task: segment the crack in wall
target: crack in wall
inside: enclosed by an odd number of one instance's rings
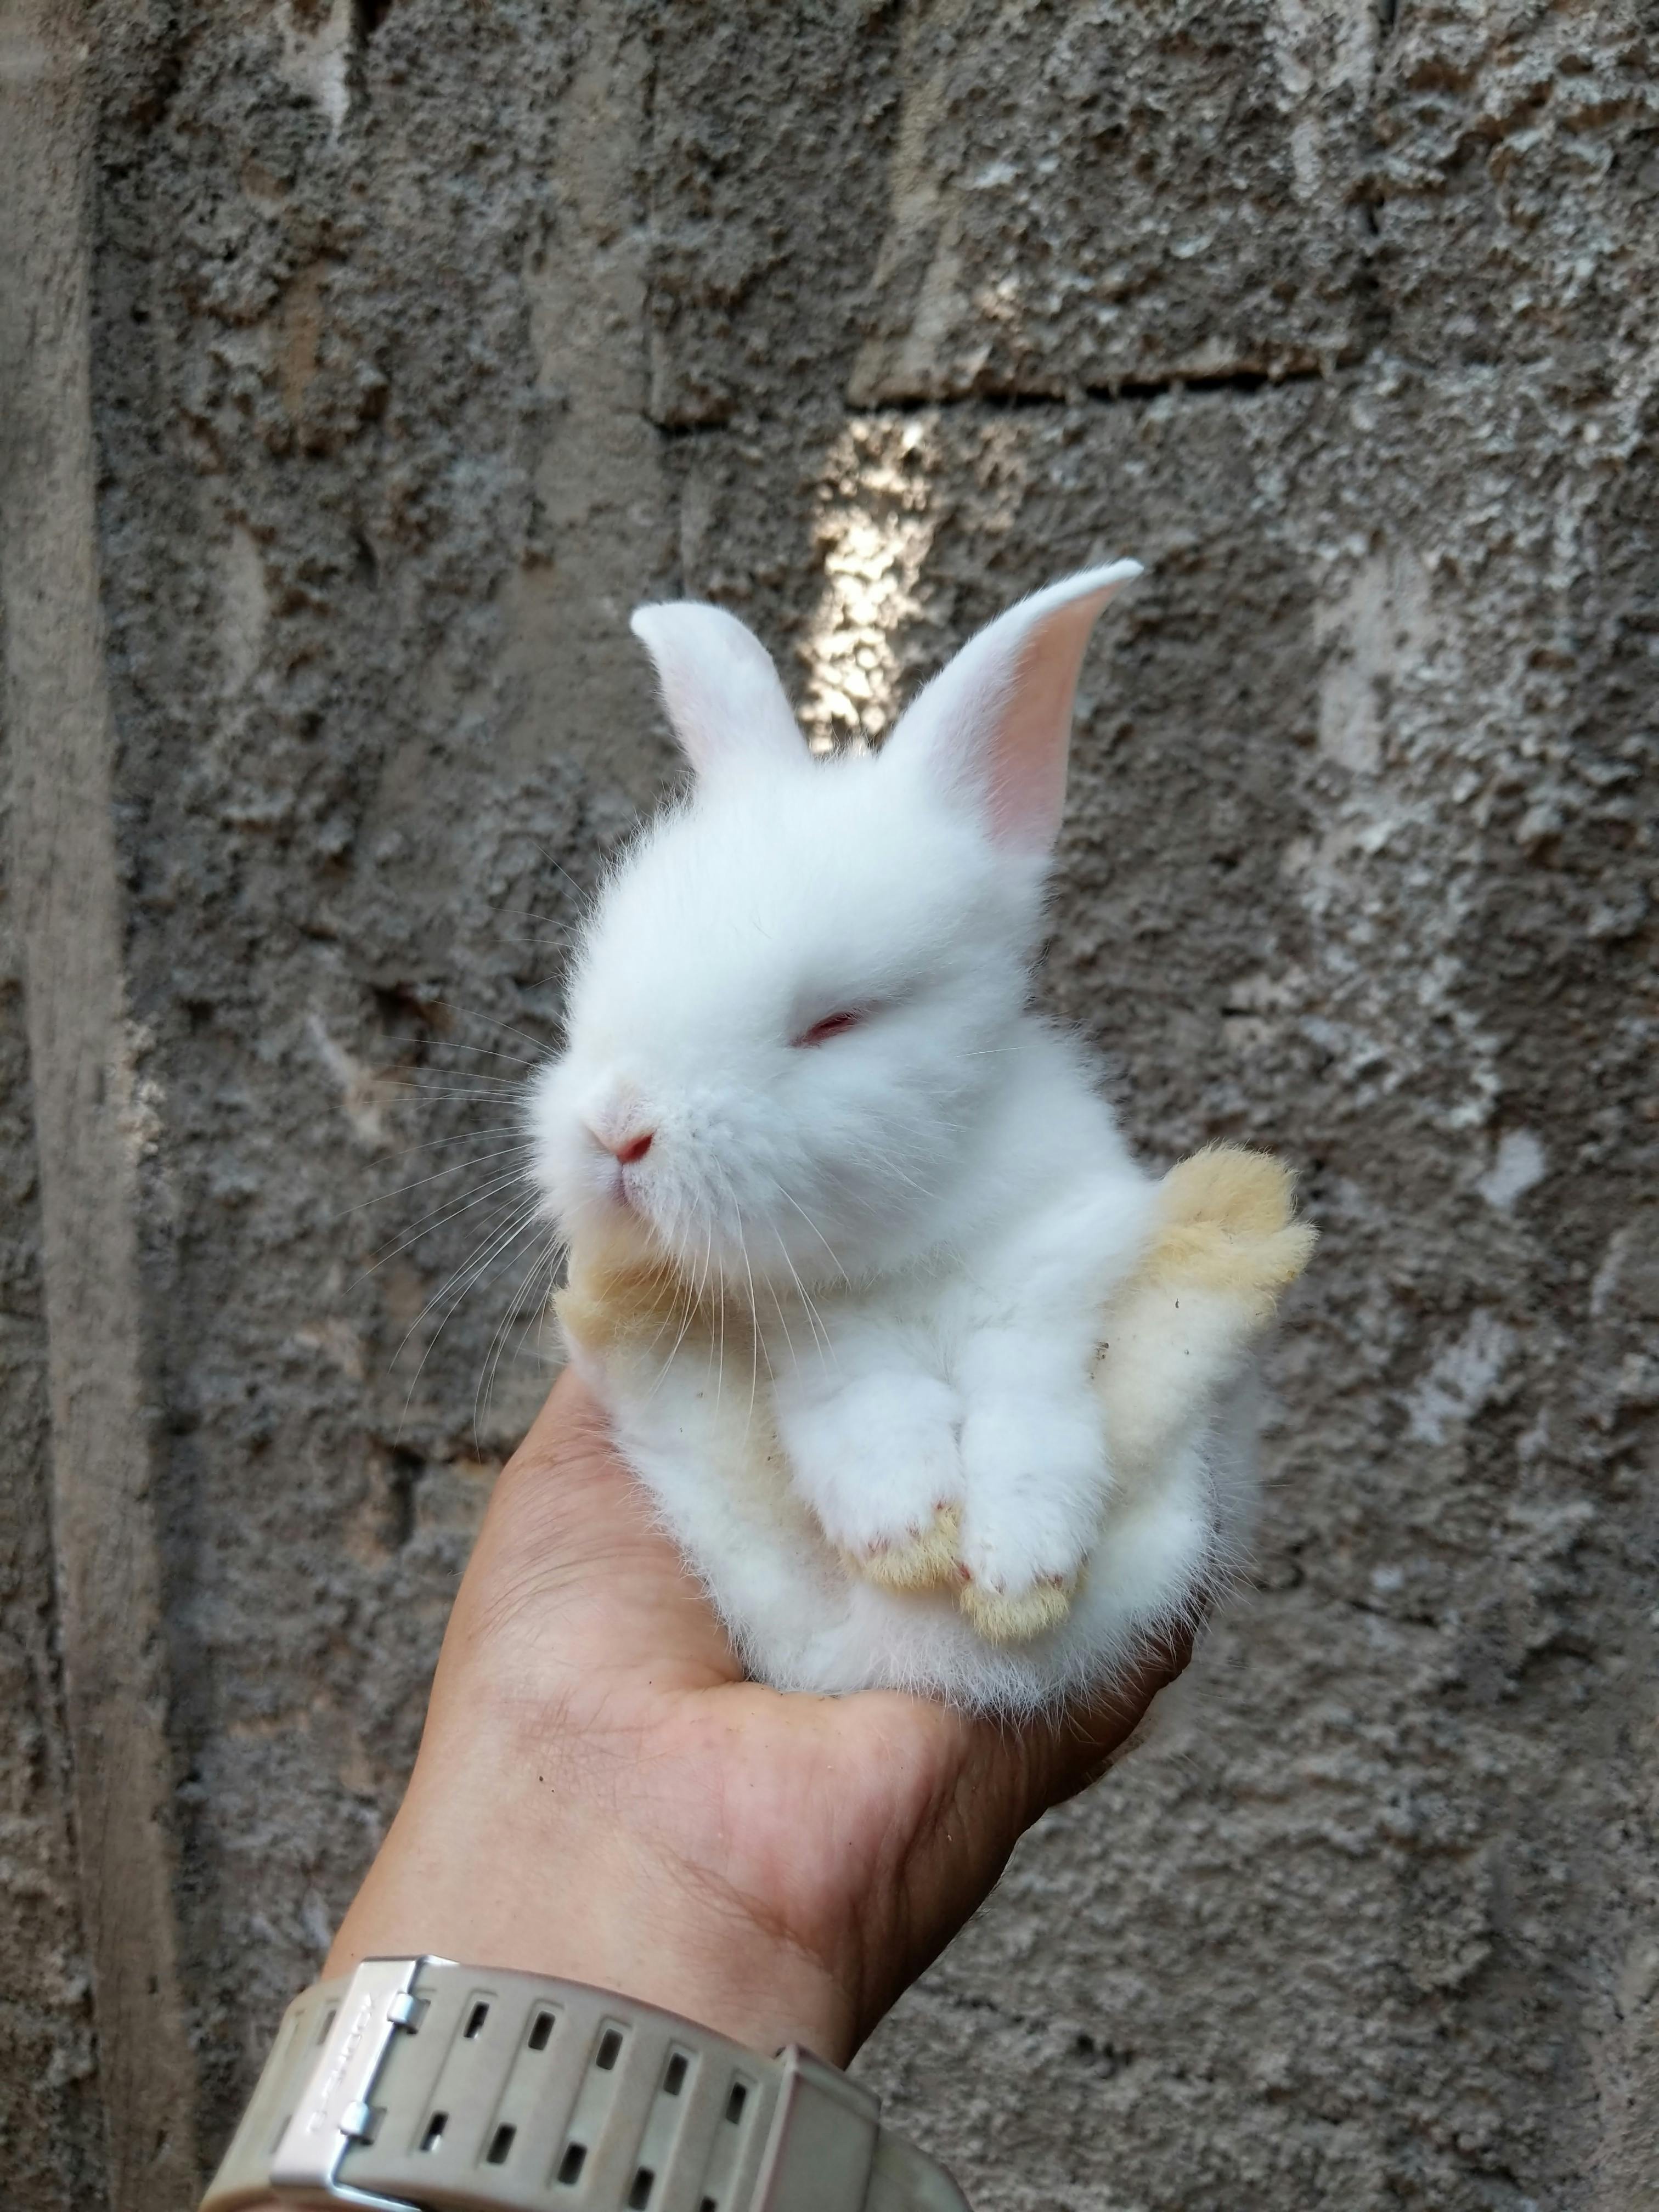
[[[841,412],[848,422],[978,410],[991,413],[1044,412],[1072,408],[1142,404],[1164,398],[1231,392],[1243,397],[1300,385],[1334,383],[1341,374],[1364,368],[1370,352],[1353,349],[1325,362],[1304,362],[1279,369],[1237,368],[1147,378],[1129,378],[1067,390],[1040,389],[984,390],[939,395],[904,394],[866,403],[845,400]],[[653,418],[652,426],[665,441],[674,442],[742,433],[784,419],[769,410],[692,421]]]

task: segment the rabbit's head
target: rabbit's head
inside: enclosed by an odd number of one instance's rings
[[[536,1174],[548,1207],[577,1249],[600,1245],[668,1261],[685,1278],[738,1291],[857,1279],[949,1243],[965,1176],[995,1176],[991,1134],[997,1097],[1008,1082],[1041,919],[1046,866],[1062,810],[1069,726],[1078,672],[1095,616],[1139,567],[1126,561],[1070,578],[1017,605],[972,640],[912,704],[878,754],[814,758],[805,745],[766,651],[729,613],[694,602],[642,607],[632,624],[655,660],[669,718],[696,773],[690,793],[642,831],[604,886],[580,948],[568,992],[566,1050],[535,1078],[529,1103]]]

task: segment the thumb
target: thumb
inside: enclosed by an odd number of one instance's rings
[[[487,1656],[498,1681],[504,1662],[522,1673],[526,1694],[544,1696],[577,1674],[592,1680],[648,1676],[657,1688],[700,1687],[742,1676],[719,1620],[653,1515],[645,1494],[615,1447],[602,1407],[579,1375],[567,1369],[497,1482],[453,1615],[445,1657]]]

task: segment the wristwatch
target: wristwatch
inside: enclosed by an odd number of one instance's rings
[[[290,2005],[248,2110],[204,2200],[200,2212],[233,2212],[264,2204],[367,2207],[369,2212],[969,2212],[965,2199],[945,2170],[880,2121],[878,2099],[843,2073],[793,2045],[770,2059],[668,2012],[586,1985],[422,1957],[364,1960],[350,1975],[313,1985]]]

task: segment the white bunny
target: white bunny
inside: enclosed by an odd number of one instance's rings
[[[570,981],[567,1049],[535,1078],[530,1109],[538,1181],[572,1251],[564,1329],[608,1402],[619,1440],[757,1674],[786,1687],[908,1686],[988,1709],[1028,1710],[1111,1672],[1144,1632],[1188,1607],[1236,1541],[1249,1486],[1249,1422],[1214,1423],[1213,1396],[1238,1376],[1276,1286],[1301,1266],[1306,1232],[1289,1229],[1283,1171],[1249,1154],[1243,1171],[1158,1185],[1134,1164],[1078,1049],[1027,1008],[1051,848],[1061,816],[1073,690],[1092,622],[1139,565],[1127,561],[1069,578],[1016,605],[974,639],[915,702],[877,755],[813,757],[763,647],[728,613],[692,603],[641,608],[632,625],[655,659],[670,720],[696,773],[691,793],[645,830],[603,888]],[[1223,1223],[1192,1280],[1152,1264],[1172,1224],[1190,1242],[1194,1204]],[[1115,1415],[1109,1340],[1126,1343]]]

